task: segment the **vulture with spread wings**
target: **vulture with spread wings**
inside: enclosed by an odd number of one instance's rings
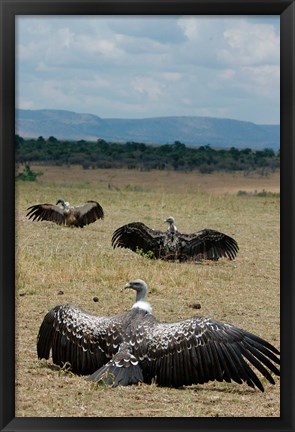
[[[127,283],[124,287],[136,290],[136,302],[127,313],[111,317],[97,316],[83,311],[79,308],[68,304],[56,306],[46,314],[40,328],[37,341],[37,353],[39,359],[48,359],[52,350],[53,363],[62,366],[69,364],[73,373],[89,375],[89,381],[101,381],[114,387],[118,385],[124,386],[141,382],[149,384],[155,382],[160,386],[177,387],[195,384],[202,384],[212,381],[244,383],[253,388],[264,389],[255,369],[271,383],[275,384],[273,374],[279,376],[280,372],[276,365],[280,365],[279,351],[267,341],[249,332],[230,324],[216,321],[210,318],[195,317],[172,323],[161,323],[154,317],[150,304],[146,302],[147,284],[140,278]]]
[[[51,204],[40,204],[34,205],[28,208],[27,217],[35,221],[50,221],[60,225],[65,225],[71,227],[78,227],[82,228],[86,225],[94,222],[99,219],[103,219],[104,215],[103,209],[99,203],[94,201],[88,201],[84,204],[76,206],[70,206],[69,202],[59,199],[55,205]]]
[[[127,248],[151,258],[176,261],[177,260],[181,262],[186,261],[213,260],[217,260],[223,257],[229,258],[231,261],[235,258],[239,248],[236,240],[223,233],[210,229],[204,229],[200,231],[189,234],[185,234],[178,231],[175,225],[173,216],[169,216],[165,221],[169,224],[168,230],[164,232],[150,228],[141,222],[134,222],[121,226],[114,231],[112,238],[112,244],[113,248],[119,247],[123,248]]]

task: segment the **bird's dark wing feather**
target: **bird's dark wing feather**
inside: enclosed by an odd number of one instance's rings
[[[71,370],[76,373],[81,374],[88,374],[92,373],[108,361],[113,354],[117,352],[121,337],[120,327],[121,323],[121,317],[99,317],[85,312],[77,307],[70,305],[58,305],[46,314],[40,328],[37,340],[37,350],[38,358],[43,358],[48,359],[51,351],[53,363],[62,366],[68,362],[71,366]]]
[[[73,209],[74,214],[77,219],[79,227],[83,227],[85,225],[90,224],[94,222],[99,219],[103,219],[104,217],[104,213],[103,209],[99,203],[94,201],[88,201],[84,204],[79,206],[75,206]]]
[[[205,229],[198,232],[190,234],[184,234],[178,233],[180,246],[180,250],[179,254],[185,259],[195,259],[193,258],[216,260],[223,257],[229,258],[231,260],[235,258],[239,248],[236,240],[223,233],[209,229]]]
[[[131,250],[136,252],[141,251],[145,253],[152,252],[154,258],[158,258],[160,253],[161,248],[166,234],[160,231],[151,229],[141,222],[133,222],[120,227],[113,232],[112,239],[112,244],[113,248],[118,247],[132,249]]]
[[[253,366],[271,383],[275,383],[271,373],[279,376],[281,371],[274,365],[280,363],[278,350],[269,343],[255,335],[231,325],[218,322],[211,319],[196,317],[173,324],[158,323],[152,315],[148,315],[139,328],[134,337],[133,343],[134,347],[133,352],[140,362],[146,382],[150,382],[154,379],[160,385],[178,387],[183,385],[200,384],[215,380],[229,382],[234,381],[240,384],[244,382],[253,388],[257,386],[262,392],[264,390],[260,380],[254,371]]]
[[[27,216],[28,218],[33,220],[42,221],[44,220],[53,222],[58,224],[61,225],[65,224],[65,218],[63,209],[57,205],[49,204],[43,203],[45,204],[40,204],[34,205],[30,207],[26,210],[28,210]]]

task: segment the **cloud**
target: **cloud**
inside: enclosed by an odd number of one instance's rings
[[[23,16],[16,19],[17,106],[31,109],[54,108],[92,113],[104,117],[132,118],[177,115],[203,115],[222,116],[258,122],[279,121],[279,17],[164,16],[136,17],[83,16],[79,17],[37,17]]]
[[[279,61],[280,45],[280,39],[278,30],[275,29],[273,25],[266,24],[250,23],[243,20],[237,25],[232,26],[223,32],[223,37],[226,44],[225,48],[221,49],[219,53],[219,59],[227,64],[236,65],[257,65],[265,63],[276,63]]]
[[[236,71],[233,69],[224,69],[220,71],[219,76],[222,80],[229,80],[234,78],[236,74]]]
[[[162,72],[161,76],[164,81],[170,81],[174,82],[176,81],[180,81],[183,75],[177,72],[171,72],[167,71],[169,72]]]
[[[117,35],[124,35],[137,40],[143,39],[155,41],[164,44],[168,44],[168,45],[181,43],[186,39],[178,25],[176,19],[166,16],[149,16],[143,17],[133,16],[135,17],[115,18],[109,19],[108,22],[109,28]]]
[[[200,26],[200,21],[198,20],[194,17],[181,17],[177,22],[178,25],[182,30],[184,34],[188,40],[194,40],[194,41],[199,38],[200,30],[199,32]]]
[[[257,67],[248,66],[242,67],[241,70],[243,74],[247,75],[248,79],[248,83],[249,91],[253,91],[253,85],[257,94],[272,95],[275,88],[279,93],[280,77],[280,70],[279,66],[275,65],[263,65],[261,66],[255,66]]]
[[[154,101],[158,100],[161,97],[162,93],[161,87],[161,83],[157,82],[156,80],[149,77],[137,77],[133,80],[132,85],[135,91],[146,96],[150,99]]]

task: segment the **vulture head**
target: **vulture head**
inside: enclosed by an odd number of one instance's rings
[[[133,306],[133,308],[138,307],[142,309],[144,309],[151,313],[152,309],[149,303],[145,301],[144,300],[146,295],[148,291],[148,288],[146,282],[140,279],[136,279],[128,282],[124,287],[124,289],[132,289],[136,291],[136,302]]]
[[[66,200],[60,199],[56,202],[56,205],[60,205],[59,204],[64,208],[66,208],[70,206],[69,202],[64,201]]]
[[[177,228],[174,222],[175,222],[174,218],[171,216],[168,217],[163,221],[166,222],[169,224],[168,231],[172,233],[173,233],[177,232]]]

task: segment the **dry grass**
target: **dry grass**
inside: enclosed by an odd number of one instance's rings
[[[264,417],[280,415],[280,386],[278,378],[274,387],[262,378],[266,393],[253,390],[244,385],[217,383],[189,387],[180,390],[144,385],[112,389],[98,386],[52,365],[50,361],[38,361],[36,354],[36,338],[41,321],[48,310],[58,304],[72,302],[89,311],[104,315],[113,315],[129,309],[134,300],[134,292],[120,292],[121,287],[130,279],[140,277],[148,282],[150,289],[149,300],[158,319],[165,321],[176,321],[198,313],[235,324],[261,336],[280,348],[279,281],[279,197],[237,196],[238,190],[279,192],[279,173],[266,177],[223,174],[200,175],[193,173],[155,172],[143,172],[123,170],[83,170],[79,168],[42,168],[45,174],[35,183],[18,182],[17,186],[16,245],[16,307],[16,416],[50,416],[187,417],[235,416]],[[165,229],[163,219],[171,214],[175,217],[178,228],[185,233],[207,227],[223,231],[237,239],[240,249],[237,259],[231,262],[225,260],[195,265],[152,261],[126,250],[112,250],[110,242],[111,235],[115,228],[127,222],[139,220],[154,228]],[[53,202],[62,197],[74,204],[89,199],[98,200],[105,210],[105,219],[82,229],[68,229],[46,222],[34,223],[25,217],[27,207],[37,202]],[[201,304],[201,311],[193,310],[190,305],[197,302]],[[94,295],[99,298],[98,304],[93,301]]]

